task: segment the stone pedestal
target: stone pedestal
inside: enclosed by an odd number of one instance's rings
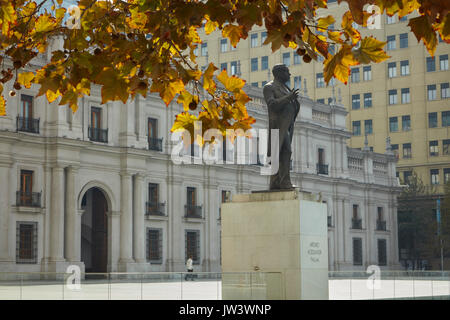
[[[280,192],[261,192],[249,194],[240,194],[233,196],[232,202],[222,204],[222,270],[224,274],[228,272],[239,272],[252,273],[246,277],[256,276],[260,272],[260,276],[264,276],[264,272],[272,272],[262,284],[265,289],[265,295],[257,298],[278,299],[328,299],[328,251],[327,228],[327,206],[319,201],[317,196],[297,190]],[[223,299],[250,299],[243,292],[245,286],[240,285],[234,281],[235,285],[224,281],[222,295]]]

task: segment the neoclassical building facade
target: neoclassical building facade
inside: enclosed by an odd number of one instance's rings
[[[260,164],[175,164],[171,159],[171,151],[177,143],[171,141],[170,128],[181,107],[173,103],[167,108],[157,95],[139,96],[125,104],[119,102],[101,103],[99,87],[92,87],[91,96],[80,99],[78,112],[73,113],[66,107],[48,103],[44,97],[35,97],[39,89],[34,85],[29,89],[23,89],[7,99],[7,115],[0,119],[0,271],[33,272],[65,272],[68,265],[79,265],[85,272],[184,271],[187,256],[193,256],[195,271],[221,271],[221,234],[220,205],[230,195],[268,188],[268,176],[262,175]],[[351,135],[346,129],[346,109],[338,102],[323,105],[303,96],[293,138],[292,182],[303,190],[313,192],[328,205],[329,270],[363,270],[374,264],[387,269],[398,268],[397,219],[397,195],[400,190],[396,176],[396,159],[387,147],[386,154],[347,148],[347,142]],[[253,100],[248,105],[249,113],[256,118],[255,128],[267,128],[267,112],[261,89],[248,87],[247,92]],[[46,62],[47,56],[41,55],[33,61],[37,66]],[[12,90],[12,83],[6,83],[5,92]]]

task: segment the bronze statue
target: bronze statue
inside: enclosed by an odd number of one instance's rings
[[[272,72],[274,76],[274,80],[269,82],[264,86],[263,91],[264,97],[268,108],[269,122],[269,139],[267,156],[271,157],[271,137],[270,133],[271,129],[279,129],[279,168],[278,172],[270,177],[270,190],[294,189],[290,179],[290,171],[291,147],[295,120],[299,111],[300,107],[298,100],[298,89],[292,90],[285,84],[290,78],[290,73],[288,67],[283,64],[278,64],[273,67]]]

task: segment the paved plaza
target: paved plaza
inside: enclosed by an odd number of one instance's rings
[[[49,300],[110,300],[205,300],[221,300],[222,282],[213,280],[183,281],[149,282],[133,281],[122,280],[115,282],[89,280],[81,282],[81,290],[72,290],[60,281],[41,281],[27,282],[22,285],[16,282],[0,283],[0,300],[16,300],[20,299],[33,300],[38,299]],[[444,298],[449,299],[450,295],[450,281],[438,280],[381,280],[379,289],[370,289],[367,285],[367,280],[357,279],[340,279],[338,280],[329,280],[329,300],[336,300],[349,299],[356,300],[379,299],[440,299]],[[253,298],[250,290],[249,290],[249,299]]]

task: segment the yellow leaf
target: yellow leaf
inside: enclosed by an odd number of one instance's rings
[[[64,8],[58,8],[55,13],[55,16],[57,20],[63,19],[66,13],[66,9]]]
[[[6,102],[3,96],[4,95],[0,95],[0,116],[6,116]],[[0,90],[1,88],[0,92],[2,92],[3,89],[1,83],[0,86]]]
[[[235,76],[233,76],[229,77],[226,70],[222,70],[222,71],[217,77],[217,78],[225,87],[225,89],[231,92],[240,92],[241,88],[245,85],[245,81]]]
[[[327,84],[333,76],[342,82],[347,84],[349,74],[350,70],[349,67],[353,65],[357,65],[359,63],[355,59],[352,53],[351,49],[352,47],[348,45],[343,45],[339,51],[333,56],[330,55],[324,62],[324,79]]]
[[[174,132],[178,130],[187,130],[191,131],[193,129],[194,121],[196,121],[196,117],[186,112],[184,112],[177,115],[173,125],[170,132]]]
[[[189,38],[191,42],[196,43],[200,43],[202,42],[195,27],[193,26],[192,25],[189,29],[188,38]]]
[[[333,41],[337,43],[342,43],[344,42],[340,37],[342,33],[338,31],[332,31],[328,30],[328,38]]]
[[[329,15],[327,17],[321,18],[318,19],[317,26],[319,30],[319,31],[324,32],[327,27],[335,22],[335,20],[333,16]]]
[[[278,1],[276,0],[268,0],[269,10],[271,14],[274,14],[277,8]]]
[[[23,72],[25,73],[20,73],[18,76],[17,81],[26,88],[30,88],[31,87],[31,83],[35,77],[33,72]]]
[[[215,31],[219,24],[215,21],[211,21],[209,17],[210,16],[206,16],[207,21],[205,25],[205,31],[206,35],[208,35]]]
[[[226,37],[230,39],[231,44],[235,47],[239,41],[243,36],[243,27],[229,24],[223,28],[222,33],[223,37]]]
[[[408,25],[409,26],[419,42],[422,40],[431,56],[433,56],[437,45],[437,40],[436,33],[433,28],[433,27],[429,21],[427,16],[420,16],[415,18],[410,19]]]
[[[136,7],[130,10],[131,16],[126,18],[126,21],[130,27],[134,29],[143,30],[148,20],[148,18],[146,14],[138,11],[139,7],[136,6]]]
[[[179,103],[183,105],[184,111],[188,111],[189,109],[189,105],[194,101],[195,103],[194,97],[189,91],[185,90],[183,90],[179,95],[177,101],[177,103]]]
[[[10,29],[10,27],[9,29],[10,24],[14,24],[17,18],[17,17],[16,13],[12,4],[12,2],[5,2],[7,3],[2,2],[0,8],[0,22],[2,29],[2,33],[3,35],[7,35]]]
[[[204,71],[203,76],[203,88],[212,94],[215,92],[216,86],[216,85],[213,79],[214,72],[219,69],[212,63],[210,63],[207,69]]]
[[[47,101],[48,99],[49,103],[51,103],[55,101],[58,97],[60,94],[58,89],[57,92],[55,92],[51,90],[47,90],[46,93]]]
[[[153,82],[151,87],[150,92],[159,92],[161,99],[165,102],[166,106],[168,106],[175,96],[177,94],[182,91],[185,87],[183,82],[179,79],[170,79],[172,80],[164,81],[157,81]]]
[[[113,101],[120,100],[124,103],[126,103],[128,99],[129,95],[128,90],[128,86],[127,82],[123,78],[118,75],[117,71],[109,67],[105,67],[100,73],[95,80],[99,84],[103,85],[101,91],[102,100],[102,104],[104,104],[108,101]]]
[[[54,27],[54,23],[52,20],[51,16],[47,14],[43,14],[45,15],[40,15],[35,24],[35,30],[34,28],[35,33],[42,33],[50,31]]]
[[[359,49],[355,51],[354,55],[357,60],[361,63],[366,64],[372,62],[381,62],[389,58],[382,48],[387,43],[378,40],[372,37],[365,37],[361,42]]]

